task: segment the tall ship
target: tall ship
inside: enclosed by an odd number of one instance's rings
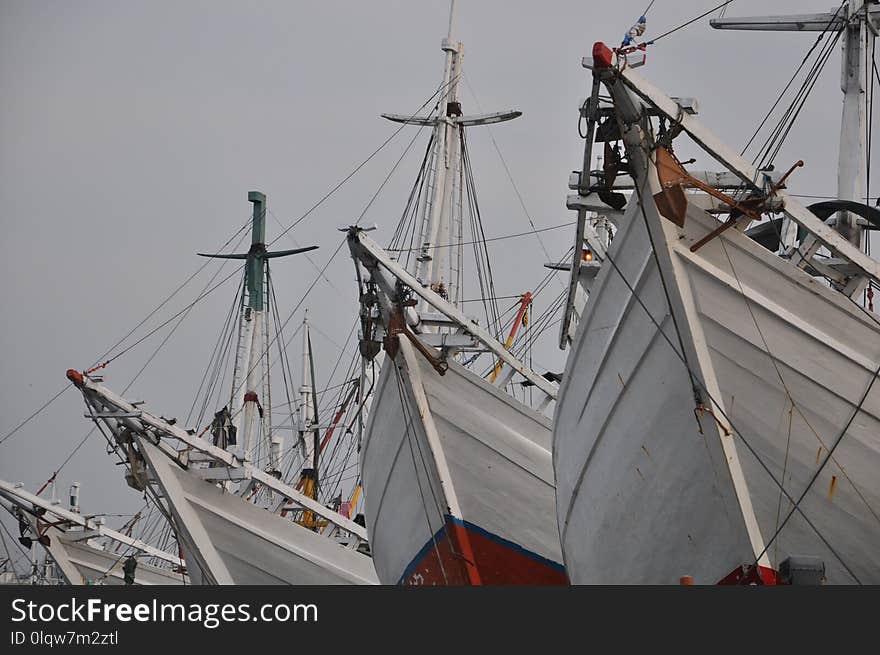
[[[753,162],[725,144],[697,119],[695,102],[669,97],[641,74],[650,41],[640,42],[644,19],[616,49],[597,42],[583,64],[592,72],[592,94],[584,109],[588,135],[583,172],[574,176],[569,207],[578,211],[578,231],[562,345],[572,344],[555,410],[553,449],[558,523],[566,569],[574,584],[766,584],[789,583],[876,584],[880,581],[880,414],[880,319],[873,309],[873,293],[880,279],[880,263],[870,255],[869,232],[880,228],[880,211],[871,205],[866,166],[873,73],[870,59],[880,20],[878,2],[848,0],[831,12],[786,17],[724,18],[713,21],[714,28],[818,32],[814,69],[807,72],[804,93],[839,44],[842,54],[843,108],[838,166],[829,176],[837,180],[837,197],[805,207],[787,189],[805,163],[777,158],[805,96],[801,93]],[[616,228],[609,246],[597,240],[590,212],[608,206]],[[677,154],[687,148],[707,157],[719,170],[695,171]],[[591,171],[593,145],[602,148],[603,165]],[[749,100],[732,89],[736,102]]]
[[[8,512],[18,524],[20,545],[28,556],[28,573],[14,581],[19,584],[117,585],[126,584],[151,585],[181,585],[189,582],[182,556],[162,549],[133,536],[132,532],[141,516],[138,512],[118,531],[106,525],[105,517],[84,515],[79,506],[80,483],[73,483],[70,488],[69,505],[66,509],[55,497],[54,481],[45,485],[51,487],[51,497],[47,499],[25,490],[22,485],[0,480],[0,506]],[[164,517],[158,516],[150,528],[151,535],[158,524],[165,524]],[[41,560],[38,554],[38,545],[45,552]]]
[[[374,584],[378,582],[369,553],[366,529],[353,513],[361,488],[343,489],[324,484],[320,474],[331,463],[324,451],[346,414],[359,413],[364,402],[357,387],[351,387],[330,423],[320,424],[308,322],[303,321],[303,368],[298,407],[293,399],[282,325],[268,311],[275,298],[269,268],[270,260],[311,250],[315,247],[269,252],[266,245],[266,196],[254,190],[247,195],[253,206],[251,245],[247,253],[220,253],[205,256],[243,261],[243,277],[236,300],[239,309],[230,317],[212,356],[211,372],[203,380],[205,391],[197,428],[184,429],[175,420],[147,411],[140,400],[133,402],[107,388],[97,371],[68,370],[67,376],[82,393],[89,411],[87,417],[100,427],[112,449],[126,465],[128,485],[147,494],[173,522],[193,584]],[[274,363],[284,371],[286,426],[273,424],[273,405],[269,374]],[[286,450],[279,430],[297,430],[298,440]],[[226,388],[221,370],[232,361],[232,380]],[[333,489],[339,498],[326,497]],[[205,411],[214,404],[215,413]]]
[[[476,115],[464,113],[460,97],[464,47],[453,38],[455,3],[451,3],[448,36],[441,42],[446,61],[437,104],[428,116],[383,115],[392,121],[432,129],[428,147],[406,208],[388,250],[379,246],[362,227],[353,226],[347,236],[358,277],[361,308],[361,351],[375,380],[370,412],[361,447],[361,469],[365,498],[367,527],[377,574],[383,584],[444,585],[524,584],[566,584],[554,512],[554,490],[550,448],[552,423],[543,413],[556,397],[557,381],[537,373],[509,348],[529,302],[524,296],[507,342],[502,343],[490,312],[483,325],[462,312],[462,289],[468,275],[461,260],[468,224],[477,250],[484,244],[465,134],[470,128],[515,119],[518,110]],[[483,292],[491,282],[491,269],[484,266],[477,271]],[[533,403],[513,393],[525,384],[537,395]],[[475,363],[480,356],[493,362],[481,373]]]

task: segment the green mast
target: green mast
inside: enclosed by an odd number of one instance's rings
[[[254,436],[265,407],[269,407],[268,372],[261,376],[257,370],[261,366],[269,345],[268,334],[263,334],[265,306],[266,280],[269,259],[306,252],[318,248],[314,246],[281,251],[268,252],[266,246],[266,195],[258,191],[249,191],[247,200],[253,204],[252,233],[251,246],[247,253],[221,254],[197,254],[212,258],[245,260],[244,271],[244,283],[248,296],[242,312],[232,389],[231,418],[236,435],[243,438],[244,456],[248,458]],[[266,398],[261,399],[258,390],[261,386]],[[259,414],[259,420],[255,416],[255,408]]]
[[[258,191],[249,191],[248,200],[253,203],[252,234],[251,248],[248,253],[238,254],[216,254],[196,253],[200,256],[223,259],[239,259],[246,260],[245,273],[245,281],[249,296],[249,307],[256,311],[263,311],[264,303],[263,277],[266,262],[270,259],[307,252],[318,248],[318,245],[280,251],[267,252],[265,242],[265,217],[267,204],[265,194]]]
[[[249,298],[249,307],[254,311],[264,311],[264,277],[266,261],[265,230],[266,206],[266,196],[260,191],[249,191],[248,196],[249,202],[253,203],[252,236],[251,246],[247,256],[245,271],[245,283]]]

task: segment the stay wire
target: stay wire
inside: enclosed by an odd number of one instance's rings
[[[121,394],[125,395],[134,384],[144,371],[167,343],[179,327],[184,322],[195,305],[195,303],[191,303],[180,316],[179,320],[174,324],[170,330],[136,374],[123,390]],[[222,260],[221,264],[202,289],[200,297],[204,294],[221,272],[229,260]],[[245,234],[239,240],[240,243]]]
[[[746,151],[769,119],[773,112],[779,104],[786,93],[793,83],[797,76],[806,64],[810,56],[825,36],[837,15],[845,3],[839,6],[832,19],[825,28],[818,36],[806,54],[790,79],[764,117],[746,144],[741,150],[740,155],[744,155]]]
[[[532,229],[531,233],[535,235],[548,261],[552,260],[543,241],[538,235],[542,231],[537,228],[521,194],[506,160],[503,155],[494,135],[491,125],[487,125],[486,127],[494,148],[502,164],[508,179],[512,187],[525,216]],[[470,92],[473,96],[479,110],[483,112],[478,98],[466,75],[462,76]],[[558,275],[553,274],[553,277],[558,279]],[[652,0],[649,8],[654,4]],[[560,283],[564,284],[561,280]]]
[[[158,326],[142,338],[109,360],[110,361],[114,360],[127,352],[169,323],[178,317],[187,312],[197,303],[231,278],[235,273],[240,272],[241,267],[226,277],[218,283],[206,291],[186,307]],[[53,476],[57,475],[79,450],[93,433],[95,428],[93,427],[78,443],[59,467],[54,471]],[[175,327],[163,342],[163,345],[175,330],[177,326]],[[133,379],[126,388],[126,390],[134,383]],[[135,378],[144,370],[142,368]],[[150,359],[155,356],[156,352],[154,352]]]
[[[730,426],[731,430],[737,435],[760,466],[794,506],[786,521],[796,510],[854,580],[858,582],[858,578],[836,550],[806,515],[795,500],[773,473],[750,442],[736,426],[720,404],[714,399],[703,381],[698,378],[684,355],[684,348],[681,335],[676,323],[671,301],[667,291],[667,303],[673,319],[679,339],[680,352],[673,344],[670,339],[644,303],[639,295],[623,274],[610,254],[606,252],[606,257],[636,300],[646,313],[660,334],[673,350],[686,368],[695,390],[700,389],[718,410]],[[641,213],[649,236],[648,220],[642,200],[643,196],[643,191],[638,183],[633,187],[636,189]],[[656,250],[652,240],[651,248],[655,258],[655,264],[659,266]],[[665,277],[661,274],[660,278],[662,283]],[[664,291],[666,286],[664,281]]]
[[[209,377],[213,379],[216,372],[216,367],[224,353],[223,349],[223,345],[227,340],[227,335],[232,325],[234,325],[235,311],[240,301],[240,294],[243,293],[244,283],[244,276],[242,276],[242,282],[239,286],[229,310],[221,328],[220,333],[213,349],[206,368],[196,393],[195,397],[185,420],[185,424],[189,425],[194,411],[204,387],[206,396],[210,396],[209,392],[213,387],[209,384],[208,388],[205,388],[205,384]],[[201,423],[201,415],[197,422]]]
[[[773,149],[772,153],[768,150],[761,162],[760,167],[765,166],[768,162],[772,164],[779,153],[784,143],[795,124],[808,98],[819,78],[827,62],[834,51],[834,47],[839,39],[841,33],[839,32],[829,43],[821,58],[817,63],[815,72],[804,86],[800,97],[792,107],[792,111],[786,125],[776,136],[776,141],[773,145]]]
[[[72,383],[69,383],[47,401],[39,408],[27,417],[0,439],[0,446],[34,418],[47,408],[58,398],[72,386]]]
[[[702,381],[698,381],[700,387],[730,426],[731,430],[736,434],[761,467],[786,497],[823,543],[855,580],[858,580],[846,563],[812,522],[795,503],[795,499],[784,487],[743,434],[736,426],[720,405],[714,399]],[[662,327],[644,303],[641,297],[620,269],[612,256],[606,254],[606,258],[657,329],[659,334],[670,346],[683,365],[688,369],[689,373],[693,374],[686,361],[665,332]]]
[[[444,512],[434,490],[434,486],[431,482],[428,468],[419,438],[413,436],[413,425],[412,414],[408,408],[408,400],[401,374],[396,364],[393,369],[398,389],[400,402],[405,424],[405,436],[410,452],[420,496],[428,530],[442,575],[447,585],[449,581],[443,563],[435,533],[430,520],[428,504],[421,482],[413,442],[414,440],[419,451],[419,458],[426,476],[429,489],[433,502],[441,523],[445,523]]]
[[[301,306],[319,281],[323,278],[326,271],[347,241],[347,236],[342,240],[299,301],[280,327],[284,329],[295,313]],[[361,212],[355,224],[359,224],[382,191],[418,137],[418,132],[407,146]],[[231,398],[235,395],[246,382],[247,378],[263,358],[266,352],[262,352],[259,359],[243,378],[239,385],[232,391]],[[277,333],[268,345],[267,343],[264,349],[268,350],[278,337]],[[278,240],[284,233],[272,241],[272,243]]]
[[[576,224],[576,221],[566,223],[542,228],[536,230],[505,235],[501,235],[478,240],[462,242],[458,244],[440,244],[429,246],[424,250],[434,250],[453,247],[460,245],[469,245],[487,243],[531,236],[537,232],[541,233],[570,227]],[[387,252],[404,252],[421,251],[423,248],[387,248]],[[548,261],[552,261],[551,257]]]
[[[283,338],[283,330],[280,324],[278,313],[273,309],[278,307],[274,286],[267,266],[267,280],[272,301],[272,313],[275,332],[278,337],[276,341],[279,351],[278,358],[281,368],[289,419],[292,425],[294,425],[295,404],[292,399],[291,393],[291,389],[293,382],[292,371]],[[272,412],[272,408],[268,407],[268,412]]]
[[[97,365],[111,352],[128,338],[180,292],[194,278],[210,263],[206,262],[194,272],[180,285],[124,336],[97,358],[93,365]],[[68,383],[38,409],[3,436],[0,440],[1,445],[39,414],[47,408],[66,391],[71,387],[73,383]],[[247,225],[242,226],[221,248],[225,248]]]
[[[707,16],[715,12],[716,11],[725,7],[735,0],[726,0],[726,1],[718,5],[696,17],[654,38],[649,41],[649,43],[655,43],[661,39],[678,31]]]
[[[310,215],[356,174],[397,136],[421,110],[429,104],[437,96],[442,93],[448,83],[442,83],[437,89],[409,118],[407,122],[403,122],[400,126],[347,175],[335,185],[320,199],[268,244],[270,246],[279,240]],[[450,79],[449,86],[454,82]]]

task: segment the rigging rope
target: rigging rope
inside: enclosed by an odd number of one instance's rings
[[[728,423],[733,433],[737,435],[761,467],[793,505],[786,522],[796,510],[854,580],[858,582],[858,578],[844,560],[807,516],[760,456],[757,451],[734,424],[721,405],[715,400],[703,381],[697,376],[684,354],[684,346],[682,336],[675,319],[675,315],[662,272],[660,277],[666,297],[667,305],[672,316],[681,351],[678,350],[644,303],[639,295],[623,274],[610,254],[606,252],[606,257],[634,297],[657,329],[659,334],[671,347],[686,369],[696,392],[704,394]],[[635,184],[639,206],[648,235],[651,240],[651,249],[659,271],[659,263],[643,202],[643,192],[639,184]],[[764,553],[756,557],[756,563]],[[868,387],[869,391],[876,376]],[[620,117],[616,116],[619,123]]]
[[[840,432],[820,465],[816,470],[797,501],[793,501],[793,506],[787,515],[756,559],[760,559],[777,537],[796,511],[800,512],[804,517],[800,504],[811,489],[820,474],[825,467],[856,417],[860,412],[874,384],[880,375],[880,365],[871,376],[864,392],[855,407],[850,417]],[[841,560],[841,562],[856,582],[861,584],[859,580],[846,564]]]
[[[772,164],[794,125],[833,51],[843,32],[838,32],[833,39],[826,43],[790,105],[771,134],[758,156],[760,157],[758,165],[759,168]]]
[[[243,293],[244,285],[244,275],[239,286],[226,318],[221,325],[221,331],[211,353],[208,364],[203,375],[189,411],[184,422],[186,425],[190,425],[190,420],[200,397],[205,384],[211,374],[217,370],[211,367],[214,364],[215,358],[219,361],[222,352],[225,356],[225,350],[222,350],[222,344],[227,341],[227,333],[233,321],[240,294]],[[201,425],[201,420],[203,416],[204,408],[200,413],[196,423]],[[211,396],[210,390],[214,387],[210,386],[206,393],[206,398]]]
[[[692,19],[654,38],[646,43],[645,45],[650,45],[655,43],[661,39],[678,31],[707,16],[720,9],[724,8],[735,0],[727,0]]]
[[[0,446],[34,418],[47,408],[66,391],[73,385],[69,383],[47,401],[39,408],[31,414],[1,438],[0,439]]]
[[[302,252],[301,254],[309,263],[315,271],[320,271],[320,269],[309,252]],[[334,285],[330,278],[325,275],[322,280],[325,282],[338,293],[342,294],[342,291]],[[272,216],[278,226],[283,229],[283,225],[280,220],[271,208],[267,208],[268,214]],[[289,238],[296,248],[300,248],[301,244],[291,237]]]
[[[387,138],[348,174],[334,186],[320,199],[309,209],[267,245],[270,246],[284,236],[312,213],[356,174],[397,136],[409,122],[404,122]],[[422,109],[428,105],[433,99],[443,92],[448,83],[442,83],[432,95],[409,117],[408,121],[414,119]],[[450,80],[448,84],[451,87],[455,80]]]
[[[291,393],[292,379],[292,370],[284,343],[283,332],[279,319],[277,311],[272,311],[275,333],[277,337],[276,341],[279,351],[278,358],[281,368],[289,419],[292,425],[294,424],[295,406],[292,400]],[[267,266],[267,279],[272,302],[272,308],[277,307],[277,300],[273,283]],[[271,414],[272,410],[271,405],[267,410],[267,414]],[[278,465],[280,469],[280,461]]]
[[[498,319],[497,301],[492,300],[496,295],[490,257],[485,242],[485,235],[482,218],[476,194],[476,189],[466,136],[466,131],[463,126],[460,130],[462,173],[464,177],[471,229],[474,240],[474,261],[482,298],[484,298],[483,305],[486,317],[487,325],[497,324]]]
[[[281,325],[281,330],[283,330],[320,280],[325,277],[325,272],[343,247],[348,241],[344,237],[327,262],[309,286],[304,294],[285,320]],[[418,137],[417,132],[370,199],[356,221],[356,225],[361,221],[380,194]],[[266,354],[268,350],[279,338],[280,331],[264,346],[264,350],[249,371],[244,374],[237,387],[232,390],[231,398],[236,396],[242,385],[246,383],[248,377]],[[294,226],[290,227],[270,243],[275,242]],[[263,380],[268,373],[268,370],[263,372]],[[284,342],[285,349],[288,344]],[[419,109],[425,106],[427,101]],[[435,96],[436,92],[431,98]]]
[[[757,128],[739,154],[744,155],[747,150],[781,101],[785,94],[807,62],[812,53],[824,38],[837,16],[839,12],[846,2],[840,5],[832,18],[817,38],[809,49],[787,84],[783,88],[776,100],[770,108]]]
[[[410,412],[404,384],[397,366],[393,364],[393,371],[397,385],[402,413],[404,418],[405,436],[410,452],[428,531],[430,536],[440,569],[445,583],[449,583],[434,530],[430,520],[428,503],[423,490],[413,445],[414,440],[419,451],[419,455],[434,505],[442,525],[445,525],[445,512],[436,495],[424,453],[421,448],[421,440],[412,435],[413,422],[412,413]],[[450,535],[446,537],[451,551],[453,550]]]
[[[124,396],[127,392],[166,344],[187,317],[196,303],[191,303],[180,316],[179,320],[173,325],[171,329],[129,383],[121,392]],[[217,270],[208,281],[203,288],[200,297],[204,297],[203,295],[222,271],[229,260],[223,259]],[[245,235],[242,235],[238,242],[239,244]],[[115,357],[107,362],[112,361]],[[233,249],[237,249],[238,245]]]
[[[843,559],[810,519],[806,515],[759,455],[752,445],[736,427],[721,405],[714,399],[705,384],[695,373],[684,355],[684,344],[675,317],[662,271],[660,277],[666,297],[666,301],[672,316],[675,329],[678,335],[681,352],[677,349],[614,261],[613,257],[606,253],[606,258],[655,326],[662,337],[672,348],[687,370],[695,391],[703,392],[725,419],[733,432],[737,435],[764,471],[794,506],[788,518],[790,518],[796,510],[854,580],[858,582],[858,578]],[[651,248],[658,270],[657,252],[652,239],[643,202],[643,191],[637,183],[635,187],[641,212],[651,243]],[[614,113],[620,127],[621,121],[620,116]],[[646,157],[651,155],[647,152]]]
[[[424,250],[434,250],[459,246],[486,243],[530,236],[536,233],[541,233],[570,227],[576,224],[576,221],[565,223],[538,229],[530,231],[484,238],[478,241],[466,241],[456,244],[440,244],[429,246]],[[423,248],[385,248],[389,252],[404,252],[421,251]],[[459,303],[464,302],[472,302],[475,300],[459,300]],[[497,296],[496,299],[504,299],[504,296]],[[520,296],[507,296],[511,298]],[[551,262],[553,258],[549,258]]]
[[[873,71],[876,70],[875,55],[876,41],[869,35],[868,30],[865,30],[865,59],[866,79],[870,80],[869,87],[869,92],[865,94],[866,138],[866,173],[865,178],[866,188],[865,197],[870,199],[870,183],[872,148],[873,126],[873,116],[872,116],[874,89],[875,88]],[[874,281],[869,279],[867,287],[863,293],[863,305],[873,312]],[[865,253],[870,256],[872,231],[863,231]],[[868,52],[867,43],[871,43],[870,56]],[[867,4],[864,9],[867,13]]]
[[[529,212],[509,167],[494,136],[491,125],[486,125],[487,130],[494,148],[502,164],[508,179],[517,197],[518,201],[529,224],[532,228],[532,232],[536,237],[548,261],[551,259],[549,252],[541,238],[537,234],[545,230],[538,230]],[[482,108],[476,93],[472,87],[467,76],[465,74],[463,78],[468,89],[473,96],[478,109],[482,113]],[[649,9],[653,4],[653,0],[648,8]],[[558,278],[555,274],[552,276]],[[560,283],[564,284],[561,280]]]
[[[728,251],[725,241],[721,239],[720,243],[744,301],[749,314],[764,347],[765,352],[790,403],[816,438],[822,448],[828,449],[824,442],[808,420],[804,413],[796,402],[783,376],[776,359],[771,352],[768,342],[754,312],[750,298],[746,293],[732,259]],[[867,507],[870,512],[879,523],[880,518],[862,494],[843,466],[835,459],[834,462],[856,491],[857,494]],[[778,526],[779,531],[783,526]],[[788,455],[786,451],[786,461]],[[784,475],[782,479],[784,485]]]
[[[794,506],[795,500],[769,468],[752,445],[734,423],[721,406],[711,395],[703,382],[696,378],[700,387],[728,424],[731,430],[740,440],[773,482]],[[606,258],[615,270],[645,313],[657,329],[658,333],[671,348],[678,358],[691,374],[693,373],[688,364],[659,323],[647,307],[641,297],[620,269],[612,256],[606,254]],[[794,507],[829,550],[854,579],[858,580],[846,563],[812,522],[799,507]]]

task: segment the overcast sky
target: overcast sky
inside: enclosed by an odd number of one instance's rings
[[[0,5],[0,257],[3,266],[0,398],[0,438],[65,385],[65,369],[88,367],[203,263],[193,253],[214,250],[248,219],[247,191],[258,189],[268,194],[270,239],[307,210],[397,128],[379,117],[380,112],[413,113],[440,84],[448,13],[447,0],[199,2],[1,0]],[[579,167],[583,144],[577,133],[578,110],[590,82],[580,63],[596,40],[618,43],[647,0],[587,1],[458,0],[455,36],[465,45],[463,103],[468,114],[515,108],[524,112],[519,120],[490,128],[537,228],[570,223],[575,215],[565,209],[568,173]],[[698,97],[702,121],[733,147],[741,148],[815,39],[815,34],[717,32],[704,19],[651,47],[644,74],[671,95]],[[273,268],[282,313],[294,305],[343,238],[337,228],[354,223],[417,129],[408,128],[277,246],[321,245],[310,257],[278,261]],[[235,290],[230,283],[200,303],[127,393],[165,416],[186,414]],[[778,160],[778,167],[805,160],[789,182],[793,192],[834,195],[840,111],[839,52],[834,53]],[[79,393],[72,389],[0,447],[0,478],[24,482],[32,491],[42,484],[89,430]],[[344,247],[306,303],[313,321],[319,384],[325,381],[358,311],[352,264]],[[489,238],[531,229],[485,127],[474,128],[468,135],[486,232]],[[141,504],[95,434],[58,475],[62,495],[73,480],[82,481],[82,505],[87,512],[132,512]],[[544,275],[546,258],[534,237],[490,243],[498,294],[524,293]],[[427,140],[423,133],[363,221],[377,226],[376,240],[386,243],[402,211]],[[665,32],[718,3],[713,0],[657,0],[649,13],[647,38]],[[121,392],[152,353],[167,329],[116,361],[106,371],[106,385]],[[828,10],[829,0],[735,1],[727,16]],[[535,354],[536,368],[563,369],[555,327]],[[541,233],[544,245],[555,259],[572,244],[571,227]],[[197,295],[199,284],[189,287],[145,329],[157,325]],[[562,277],[535,306],[537,311],[564,287]]]

